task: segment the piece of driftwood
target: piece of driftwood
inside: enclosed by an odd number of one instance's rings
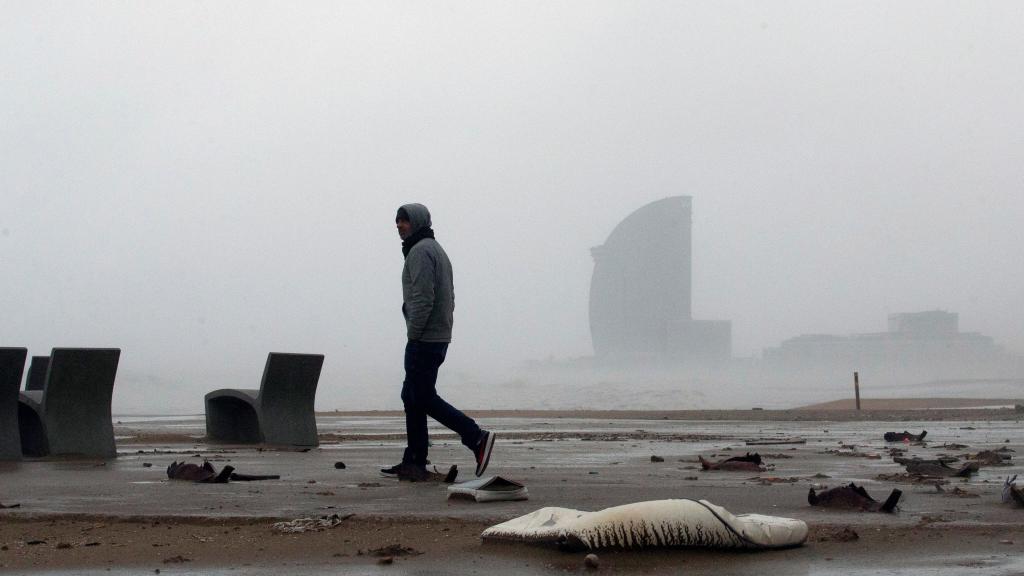
[[[945,465],[958,461],[957,457],[941,457],[934,459],[908,458],[896,456],[898,457],[892,457],[894,462],[902,465],[915,464],[922,464]]]
[[[205,461],[200,465],[174,461],[167,469],[167,476],[173,480],[184,480],[205,483],[225,483],[229,481],[256,481],[280,479],[280,475],[256,475],[235,473],[233,466],[227,465],[218,473],[209,461]]]
[[[884,433],[883,437],[886,442],[919,441],[922,441],[928,433],[923,429],[921,433],[916,435],[905,430],[902,432],[888,432]]]
[[[280,479],[280,475],[259,475],[241,474],[232,472],[230,476],[230,480],[235,481],[252,481],[275,480]]]
[[[989,450],[984,450],[974,454],[967,455],[968,460],[977,464],[980,466],[1005,466],[1011,464],[1009,455],[1002,454]]]
[[[946,465],[940,461],[939,463],[923,462],[912,462],[905,465],[906,471],[911,474],[922,476],[939,477],[968,477],[979,470],[977,463],[971,462],[967,462],[959,468],[953,468]]]
[[[698,458],[703,470],[707,471],[711,470],[732,471],[757,472],[762,472],[766,470],[763,464],[761,457],[757,453],[751,454],[749,452],[743,456],[732,457],[718,462],[713,462],[706,460],[700,455]]]
[[[782,438],[780,439],[751,439],[745,440],[745,445],[773,445],[796,444],[806,444],[806,439],[800,438]]]
[[[175,480],[182,480],[203,483],[227,483],[234,469],[232,466],[228,465],[223,468],[219,474],[209,461],[204,461],[202,466],[190,463],[179,463],[175,460],[167,469],[168,478]]]
[[[809,488],[808,503],[812,506],[816,506],[836,509],[878,512],[893,512],[902,494],[900,490],[894,489],[884,503],[880,503],[872,498],[862,486],[858,486],[851,482],[849,485],[837,487],[818,492],[813,488]]]

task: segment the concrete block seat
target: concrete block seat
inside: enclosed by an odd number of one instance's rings
[[[45,387],[45,381],[50,359],[50,356],[32,356],[29,370],[25,385],[25,390],[29,391],[38,390],[42,391]]]
[[[259,389],[219,389],[205,395],[207,438],[212,441],[236,443],[259,443],[311,447],[318,445],[314,407],[316,388],[324,359],[324,355],[283,353],[269,353]]]
[[[18,416],[22,454],[27,456],[72,455],[107,458],[117,457],[111,418],[111,400],[121,349],[91,348],[54,348],[50,355],[43,390],[23,390],[19,396]]]
[[[27,348],[20,348],[0,347],[0,461],[7,460],[18,460],[21,456],[21,447],[20,434],[18,426],[18,403],[19,389],[27,355]]]

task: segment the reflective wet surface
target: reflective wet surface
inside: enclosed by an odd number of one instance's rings
[[[3,515],[64,514],[167,517],[182,516],[287,519],[319,514],[352,512],[364,516],[450,518],[501,521],[547,505],[592,510],[636,501],[669,498],[705,498],[737,513],[752,512],[800,518],[812,525],[843,524],[862,530],[887,527],[1019,526],[1023,511],[999,502],[1003,477],[1024,471],[1016,456],[1024,451],[1024,426],[1006,421],[810,422],[693,421],[562,418],[491,418],[480,423],[500,434],[488,474],[501,474],[528,485],[530,501],[481,504],[447,500],[444,485],[402,483],[379,475],[379,468],[401,459],[403,419],[384,416],[325,416],[317,421],[325,442],[318,448],[306,451],[206,444],[202,416],[119,418],[115,431],[119,438],[119,458],[107,461],[63,459],[0,464],[0,495],[6,504],[14,498],[22,506]],[[866,549],[862,560],[851,561],[847,553],[828,560],[809,549],[753,556],[725,556],[739,570],[743,560],[788,574],[1008,574],[1024,572],[1018,556],[1024,542],[1000,545],[996,535],[992,551],[953,550],[947,555],[918,556]],[[1013,450],[1010,466],[985,468],[965,482],[954,478],[939,491],[934,485],[899,483],[878,478],[903,471],[888,453],[895,448],[926,459],[999,448]],[[893,487],[904,491],[899,513],[891,515],[824,510],[807,505],[807,490],[851,482],[863,484],[875,499],[883,499]],[[528,566],[513,551],[484,547],[480,556],[453,558],[459,573],[540,574],[581,569],[578,556],[541,555],[541,564]],[[690,571],[712,571],[723,562],[722,556],[700,551],[669,551],[657,556],[612,552],[609,561],[623,571],[671,573],[678,563]],[[247,483],[199,484],[166,480],[165,467],[174,460],[201,463],[205,458],[218,468],[227,464],[244,474],[280,474],[280,480]],[[431,460],[442,469],[457,463],[463,480],[472,477],[473,457],[448,431],[432,425]],[[163,574],[202,574],[339,573],[333,566],[303,565],[299,567],[161,567]],[[700,472],[696,456],[723,458],[758,451],[770,468],[764,473]],[[435,563],[397,561],[392,566],[344,566],[347,574],[444,574],[452,571]],[[882,442],[884,431],[928,431],[925,444]],[[805,443],[748,445],[747,440],[778,441],[797,438]],[[49,573],[103,574],[120,573],[114,570]],[[951,495],[954,487],[969,494],[968,498]]]

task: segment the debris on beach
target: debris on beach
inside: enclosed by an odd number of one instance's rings
[[[676,547],[697,547],[751,549],[767,549],[799,546],[807,539],[808,525],[801,520],[755,514],[734,515],[724,508],[703,500],[675,499],[632,503],[592,512],[552,507],[543,508],[531,513],[487,528],[482,534],[483,539],[557,544],[573,549]]]
[[[401,544],[389,544],[389,545],[373,549],[361,550],[357,552],[357,556],[374,556],[382,558],[391,558],[396,557],[421,555],[423,552],[414,548],[405,546]]]
[[[600,564],[599,558],[596,554],[590,553],[585,556],[584,561],[584,567],[590,570],[595,570],[599,568]]]
[[[1010,457],[994,451],[988,450],[984,450],[974,454],[969,454],[965,456],[968,460],[977,464],[980,466],[1004,466],[1011,465]]]
[[[655,455],[651,455],[649,460],[653,463],[655,463],[664,462],[664,458],[660,456]]]
[[[334,463],[334,468],[337,469],[346,469],[346,466],[344,462],[340,461]]]
[[[916,457],[912,458],[896,457],[892,458],[894,462],[905,466],[911,464],[929,464],[939,466],[946,465],[958,461],[959,458],[941,455],[934,459],[923,459]]]
[[[817,529],[813,538],[814,542],[847,542],[859,540],[859,535],[854,529],[849,526],[843,526],[841,527],[822,527]]]
[[[275,531],[283,533],[301,533],[315,531],[321,531],[334,528],[343,523],[343,521],[355,515],[351,513],[343,515],[333,514],[329,516],[324,516],[301,518],[289,521],[284,521],[275,523],[271,526]]]
[[[232,473],[230,476],[230,480],[235,481],[252,481],[275,480],[280,479],[280,475],[254,475],[246,474]]]
[[[438,470],[436,466],[433,467],[432,471],[428,471],[428,477],[426,481],[450,484],[454,483],[458,475],[458,469],[457,465],[451,465],[448,470],[449,471],[443,473]]]
[[[787,483],[795,483],[799,481],[799,477],[779,477],[772,476],[768,477],[754,477],[747,479],[756,482],[762,485],[769,485]]]
[[[234,468],[229,465],[224,467],[218,475],[212,464],[205,460],[202,466],[194,464],[174,461],[167,469],[168,478],[175,480],[183,480],[204,483],[227,483]]]
[[[18,508],[21,506],[20,503],[13,504],[9,505],[4,505],[1,501],[0,503],[0,509],[7,509]]]
[[[848,444],[843,444],[837,449],[827,449],[824,453],[836,456],[847,457],[857,457],[871,459],[881,459],[881,454],[874,452],[863,452],[859,451],[856,445]]]
[[[980,495],[966,490],[958,486],[955,487],[951,490],[947,491],[939,484],[935,484],[936,492],[942,493],[946,495],[962,498],[978,498]]]
[[[858,486],[851,482],[849,485],[833,488],[816,493],[814,488],[809,489],[808,496],[808,503],[812,506],[817,506],[837,509],[867,511],[872,512],[894,512],[902,493],[899,489],[893,489],[886,501],[881,503],[873,499],[862,486]]]
[[[174,480],[183,480],[204,483],[226,483],[230,480],[237,481],[255,481],[280,479],[280,475],[252,475],[235,473],[233,466],[227,465],[218,473],[209,461],[205,461],[201,466],[189,463],[174,461],[167,469],[168,478]]]
[[[1013,475],[1012,477],[1007,477],[1004,483],[1001,499],[1003,503],[1014,503],[1018,506],[1024,506],[1024,489],[1016,486],[1015,480],[1017,479],[1017,475]]]
[[[902,442],[906,441],[913,442],[918,442],[923,440],[928,432],[924,429],[921,433],[916,435],[905,430],[902,432],[888,432],[884,433],[883,437],[886,442]]]
[[[927,461],[916,462],[912,461],[904,465],[909,474],[921,476],[938,477],[968,477],[972,474],[978,471],[978,464],[969,461],[959,468],[953,468],[939,461],[935,463]]]
[[[758,452],[750,455],[749,451],[745,456],[739,456],[733,457],[717,462],[711,462],[705,459],[701,456],[697,456],[703,470],[707,471],[711,470],[732,471],[762,472],[767,471]]]
[[[508,501],[525,500],[529,499],[527,487],[521,483],[498,476],[491,476],[452,485],[448,487],[448,498],[462,498],[471,499],[477,502]]]
[[[929,485],[948,484],[949,480],[942,478],[917,475],[904,472],[898,473],[884,473],[876,475],[875,479],[879,481]]]
[[[773,445],[796,444],[806,444],[806,439],[800,438],[778,438],[774,439],[766,438],[764,439],[749,439],[745,440],[745,445]]]

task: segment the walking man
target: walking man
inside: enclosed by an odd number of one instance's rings
[[[452,332],[454,303],[453,272],[447,254],[434,238],[429,211],[422,204],[405,204],[397,210],[396,223],[405,260],[402,276],[403,294],[403,314],[406,320],[407,340],[404,359],[405,377],[401,394],[406,420],[407,446],[400,464],[381,470],[386,474],[395,474],[401,479],[416,481],[426,480],[429,476],[426,470],[428,446],[427,415],[459,434],[462,443],[474,453],[476,464],[476,476],[481,476],[488,466],[496,435],[480,428],[476,422],[438,396],[436,389],[437,371],[445,359]]]

